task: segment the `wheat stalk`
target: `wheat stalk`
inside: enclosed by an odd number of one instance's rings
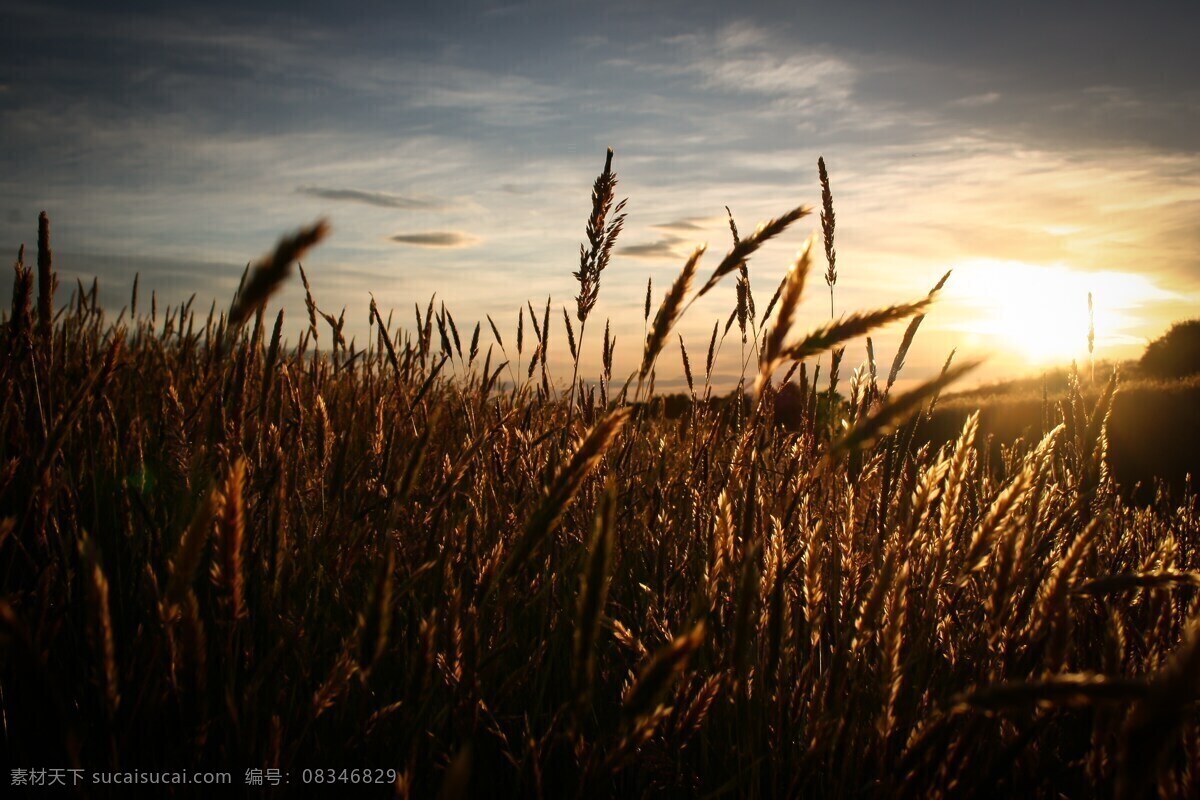
[[[625,696],[622,711],[627,720],[636,720],[654,711],[660,697],[664,695],[686,667],[691,655],[701,646],[705,636],[705,626],[702,622],[696,624],[690,631],[676,638],[657,652],[643,668]]]
[[[322,241],[329,234],[329,224],[322,219],[312,225],[301,229],[292,235],[281,239],[272,253],[264,257],[253,267],[243,287],[239,290],[229,311],[228,320],[230,329],[235,330],[253,313],[263,306],[269,297],[290,274],[292,265],[301,259],[307,251]],[[315,334],[315,318],[311,318],[312,326]],[[310,317],[315,306],[310,304]],[[308,293],[307,278],[304,285]]]
[[[515,566],[526,561],[547,536],[555,529],[562,515],[575,498],[587,477],[599,462],[627,421],[632,411],[629,407],[613,410],[590,431],[568,462],[558,473],[538,507],[530,517],[522,533],[513,542],[508,556],[495,578],[494,585]]]
[[[723,277],[736,269],[766,242],[782,233],[797,220],[812,212],[808,206],[800,206],[778,217],[762,223],[752,235],[741,240],[729,251],[699,291],[697,297],[703,296],[717,284]]]
[[[660,305],[646,340],[642,361],[638,374],[639,382],[648,376],[669,334],[682,312],[684,300],[690,288],[700,258],[706,250],[706,245],[699,245],[689,258]]]

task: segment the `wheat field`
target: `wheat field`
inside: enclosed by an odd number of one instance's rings
[[[972,367],[949,362],[940,375],[902,393],[895,385],[908,345],[941,286],[914,302],[801,324],[796,309],[809,283],[837,287],[833,207],[823,162],[819,212],[796,207],[739,239],[719,262],[698,249],[659,301],[647,287],[647,337],[633,375],[613,375],[612,339],[592,317],[622,217],[610,157],[594,188],[573,313],[527,308],[507,322],[464,326],[431,302],[403,326],[370,301],[370,344],[346,343],[343,324],[307,293],[307,331],[293,344],[271,296],[328,232],[323,223],[299,231],[248,271],[228,308],[161,307],[136,286],[118,315],[99,307],[96,288],[56,289],[48,220],[42,216],[36,264],[17,263],[0,353],[0,679],[6,761],[101,769],[281,769],[296,787],[303,767],[393,769],[395,780],[374,790],[403,797],[533,796],[946,797],[970,796],[1195,797],[1200,793],[1200,563],[1195,499],[1187,495],[1136,507],[1124,502],[1111,480],[1105,429],[1119,378],[1085,401],[1077,376],[1040,437],[1005,448],[1001,465],[981,456],[976,415],[946,447],[924,445],[920,433],[941,391]],[[658,357],[693,300],[727,280],[739,283],[725,335],[748,336],[757,355],[744,375],[745,402],[717,396],[710,379],[720,323],[708,350],[667,366]],[[810,214],[821,226],[766,306],[749,291],[748,262],[759,246]],[[891,371],[844,369],[841,349],[889,323],[910,325]],[[679,419],[668,418],[653,387],[657,372],[684,371],[692,401]],[[781,385],[801,386],[797,426],[775,421]],[[576,374],[560,385],[546,368],[551,347],[571,354]],[[582,348],[601,350],[602,374],[579,375]]]

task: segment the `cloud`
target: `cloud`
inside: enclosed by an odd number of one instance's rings
[[[997,102],[1001,96],[998,92],[992,91],[963,97],[951,102],[950,105],[965,108],[976,108],[993,104]]]
[[[464,232],[452,231],[429,231],[410,234],[400,234],[390,237],[391,241],[403,244],[425,247],[442,248],[462,248],[474,246],[479,243],[480,239]]]
[[[684,243],[683,239],[674,236],[670,236],[665,239],[617,248],[619,254],[633,258],[652,260],[675,260],[682,257],[686,257],[686,253],[681,253],[681,247]]]
[[[690,217],[651,226],[653,229],[669,232],[686,232],[703,231],[707,230],[707,225],[712,223],[715,219],[706,217]]]
[[[340,189],[311,186],[297,187],[297,193],[328,200],[354,202],[385,208],[408,210],[433,210],[443,207],[439,202],[425,199],[401,196],[387,193],[348,189]]]
[[[778,37],[766,27],[748,23],[727,24],[712,35],[690,35],[660,40],[660,45],[674,53],[669,62],[651,57],[634,64],[635,68],[653,73],[697,80],[699,88],[777,99],[790,109],[808,112],[839,110],[848,111],[852,105],[851,96],[860,71],[845,59],[831,54],[826,48],[810,48],[797,53],[792,43]]]
[[[504,74],[444,62],[434,71],[414,70],[409,63],[399,63],[385,73],[370,75],[376,95],[402,93],[404,107],[417,110],[443,110],[468,114],[480,123],[499,128],[527,128],[531,125],[544,125],[559,121],[565,116],[564,105],[579,100],[576,94],[554,83],[514,74]],[[403,78],[396,75],[418,75],[420,78]],[[357,76],[351,75],[344,80],[354,82]]]
[[[618,254],[637,259],[652,260],[679,260],[688,257],[697,243],[694,234],[708,230],[708,226],[719,219],[715,217],[683,217],[671,221],[650,226],[654,230],[662,232],[664,237],[656,240],[617,248]]]

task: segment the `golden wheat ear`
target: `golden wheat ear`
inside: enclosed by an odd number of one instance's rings
[[[836,322],[830,323],[810,333],[802,340],[783,349],[781,361],[802,360],[826,351],[864,335],[868,332],[923,312],[932,301],[929,297],[912,303],[899,304],[868,312],[855,312]]]
[[[234,331],[261,307],[291,273],[292,266],[303,257],[305,253],[328,236],[330,228],[326,220],[322,219],[309,226],[302,228],[292,235],[282,238],[272,253],[259,261],[252,269],[235,297],[230,309],[228,323],[230,331]]]
[[[217,566],[221,584],[227,595],[230,617],[233,621],[245,616],[245,586],[243,570],[245,537],[245,509],[243,493],[246,480],[246,460],[240,457],[232,465],[221,490],[221,503],[217,518],[218,540],[218,561]]]
[[[782,233],[794,222],[811,213],[811,208],[807,206],[799,206],[776,218],[761,224],[754,233],[738,242],[726,255],[700,290],[697,296],[703,296],[710,290],[726,275],[734,271],[766,242]]]
[[[176,553],[170,564],[170,575],[167,588],[166,597],[168,604],[180,607],[191,588],[219,503],[219,490],[214,488],[202,498],[188,526],[182,533]]]
[[[925,317],[923,312],[913,317],[902,338],[901,343],[893,360],[884,393],[890,392],[904,365],[907,354],[915,337],[917,331]],[[945,285],[952,272],[948,270],[941,278],[929,293],[927,297],[931,301],[937,297]]]
[[[118,710],[120,699],[115,651],[115,639],[110,608],[110,594],[109,583],[103,567],[99,549],[92,538],[84,530],[78,542],[78,549],[85,571],[87,597],[90,613],[88,634],[96,657],[108,715],[111,719]]]
[[[623,702],[622,712],[627,720],[632,721],[654,710],[659,700],[685,669],[690,658],[700,647],[705,637],[705,624],[699,621],[692,629],[661,648],[641,670],[637,679],[628,692]]]
[[[633,408],[623,407],[615,410],[594,426],[567,464],[561,470],[552,483],[547,493],[512,546],[508,556],[493,578],[493,588],[514,568],[528,559],[557,526],[563,514],[573,501],[587,477],[600,461],[631,415]]]
[[[702,244],[694,250],[670,289],[665,295],[656,315],[646,341],[641,365],[638,374],[639,380],[644,380],[651,370],[670,332],[682,313],[685,298],[690,289],[700,259],[706,249],[706,245]]]
[[[1025,707],[1089,706],[1102,703],[1125,704],[1146,697],[1150,690],[1145,680],[1116,678],[1090,673],[1070,673],[1054,675],[1037,681],[999,683],[971,690],[957,697],[954,704],[958,709],[972,708],[994,711]]]
[[[785,276],[777,293],[779,300],[779,312],[774,323],[765,337],[765,342],[760,358],[760,370],[756,388],[756,394],[783,360],[784,342],[792,326],[796,311],[802,298],[807,277],[812,262],[811,253],[816,234],[810,236]],[[774,297],[767,309],[775,305]]]
[[[928,400],[935,396],[945,387],[980,365],[982,361],[972,361],[952,367],[936,378],[896,397],[890,398],[832,444],[829,453],[830,457],[868,447],[894,430],[914,413]]]

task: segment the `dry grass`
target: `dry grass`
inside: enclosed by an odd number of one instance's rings
[[[990,795],[1195,797],[1200,790],[1197,685],[1197,522],[1194,501],[1142,510],[1125,506],[1111,484],[1106,452],[1107,393],[1086,404],[1074,382],[1053,431],[1038,446],[1010,448],[999,465],[980,455],[973,416],[956,441],[940,449],[918,444],[927,407],[969,364],[898,396],[855,373],[848,408],[813,385],[794,431],[774,424],[775,369],[928,308],[928,299],[832,322],[788,345],[808,259],[781,284],[780,325],[757,319],[759,390],[754,404],[709,402],[715,327],[701,397],[679,421],[665,420],[651,399],[656,357],[692,298],[698,250],[648,326],[634,405],[608,390],[614,344],[604,335],[605,376],[558,395],[546,371],[551,314],[532,315],[533,361],[521,310],[513,352],[505,352],[501,326],[488,320],[495,342],[480,359],[479,325],[466,347],[449,309],[418,308],[413,330],[392,329],[372,303],[370,347],[343,342],[341,324],[308,294],[309,329],[295,347],[281,340],[282,316],[268,341],[262,310],[296,256],[323,228],[304,231],[252,273],[229,317],[198,318],[189,305],[137,314],[132,305],[113,322],[81,291],[45,329],[46,295],[31,314],[32,272],[20,265],[0,356],[0,647],[5,759],[11,764],[178,769],[280,768],[329,767],[395,768],[401,795],[637,796],[664,789],[680,795],[920,797]],[[738,242],[697,293],[705,293],[807,210],[800,207]],[[607,229],[597,216],[580,273],[599,279]],[[39,291],[53,292],[47,225],[39,256]],[[330,328],[328,350],[314,351],[322,317]],[[591,311],[595,282],[580,290]]]

